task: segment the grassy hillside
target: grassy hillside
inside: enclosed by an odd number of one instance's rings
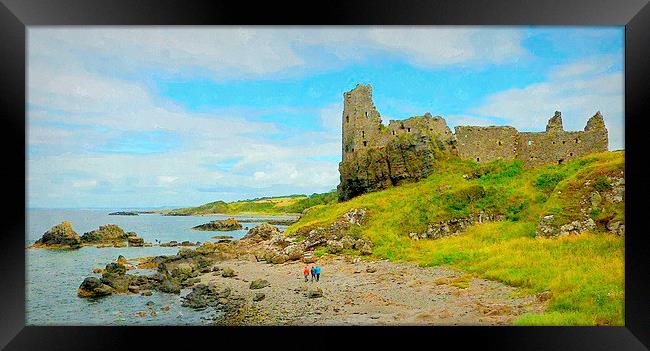
[[[281,197],[272,197],[232,202],[217,201],[209,203],[196,207],[192,207],[176,209],[164,212],[168,214],[181,215],[227,214],[266,214],[270,215],[293,214],[298,214],[303,212],[306,208],[317,205],[328,204],[335,203],[337,198],[335,190],[331,192],[320,194],[313,194],[309,196],[303,195],[293,195]]]
[[[600,187],[604,189],[608,186],[605,175],[624,169],[624,152],[606,152],[587,156],[562,165],[555,165],[526,170],[519,161],[509,162],[498,161],[483,165],[454,158],[438,162],[434,175],[422,181],[360,196],[349,201],[313,207],[296,223],[287,229],[289,236],[301,227],[329,224],[351,208],[367,208],[370,217],[361,234],[374,241],[373,256],[398,261],[415,261],[422,265],[448,265],[478,276],[499,281],[518,287],[525,293],[551,292],[549,308],[544,314],[523,316],[516,323],[526,325],[622,325],[624,320],[624,238],[605,232],[604,221],[613,218],[623,219],[623,202],[589,214],[599,226],[592,232],[555,238],[535,237],[537,223],[542,215],[553,213],[558,221],[574,218],[580,210],[579,200]],[[461,235],[434,240],[430,239],[415,241],[408,237],[409,232],[423,232],[429,223],[465,216],[479,211],[504,215],[505,220],[474,225]]]

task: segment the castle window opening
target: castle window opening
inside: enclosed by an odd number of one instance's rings
[[[480,162],[480,158],[477,157],[476,160],[478,162]]]
[[[573,156],[573,155],[572,151],[569,155],[572,156]]]
[[[395,131],[393,129],[392,134],[393,135],[395,135]]]
[[[367,141],[363,141],[363,145],[364,147],[367,146]]]
[[[558,161],[558,165],[561,165],[562,164],[564,160],[563,159],[559,159]]]
[[[502,143],[499,139],[498,144],[500,147],[502,144]]]
[[[553,141],[552,144],[555,144],[555,141]]]
[[[407,132],[411,132],[411,128],[407,128]]]
[[[365,115],[367,117],[368,117],[368,113],[366,110]]]
[[[562,141],[562,144],[565,144],[566,142],[567,141]]]
[[[362,131],[362,137],[365,137],[365,131]]]
[[[346,116],[346,123],[349,123],[349,116]]]
[[[575,141],[575,143],[579,143],[580,142],[579,138],[576,138]]]

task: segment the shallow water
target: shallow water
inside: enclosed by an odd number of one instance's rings
[[[128,295],[113,295],[95,300],[78,298],[75,292],[85,277],[101,275],[91,273],[94,268],[102,268],[122,255],[129,259],[138,257],[175,254],[179,247],[148,247],[100,248],[86,247],[76,250],[26,249],[26,325],[201,325],[210,323],[211,317],[208,311],[199,312],[182,307],[179,295],[154,292],[152,296]],[[251,228],[271,217],[233,216],[238,219],[255,219],[250,223],[242,223],[245,229],[226,232],[196,231],[190,227],[216,219],[224,219],[230,216],[217,215],[211,216],[162,216],[154,213],[136,216],[109,216],[110,210],[28,210],[27,215],[26,247],[33,244],[46,230],[67,219],[79,235],[105,224],[116,224],[126,231],[134,231],[147,242],[190,241],[218,241],[210,237],[217,235],[230,235],[237,239],[245,235],[247,227]],[[146,317],[137,317],[137,311],[146,311]],[[170,306],[169,311],[160,311],[161,306]],[[155,302],[152,307],[146,306],[149,301]],[[180,296],[190,291],[185,289]],[[287,226],[278,226],[281,230]],[[150,312],[155,310],[155,316]]]

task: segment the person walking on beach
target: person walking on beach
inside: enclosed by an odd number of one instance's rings
[[[310,272],[307,266],[305,266],[303,270],[303,273],[305,282],[309,281],[308,280],[308,277],[310,273]]]
[[[313,283],[315,276],[315,270],[314,266],[311,266],[310,270],[311,274],[311,280]]]
[[[316,280],[318,283],[320,275],[321,271],[321,267],[320,266],[316,266],[314,269],[316,277]]]

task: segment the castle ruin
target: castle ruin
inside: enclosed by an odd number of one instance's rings
[[[425,178],[432,173],[434,160],[438,151],[448,152],[461,158],[483,163],[498,159],[507,160],[520,160],[525,167],[534,167],[546,164],[561,164],[575,158],[594,152],[606,151],[608,147],[608,134],[602,115],[598,112],[588,120],[583,131],[564,131],[560,111],[551,117],[544,132],[520,132],[509,126],[457,126],[453,133],[442,117],[428,113],[403,120],[392,120],[385,126],[372,100],[372,86],[360,84],[351,91],[344,93],[344,108],[342,117],[342,149],[343,159],[339,166],[341,181],[338,190],[340,199],[345,200],[366,192],[378,190],[407,181]]]

